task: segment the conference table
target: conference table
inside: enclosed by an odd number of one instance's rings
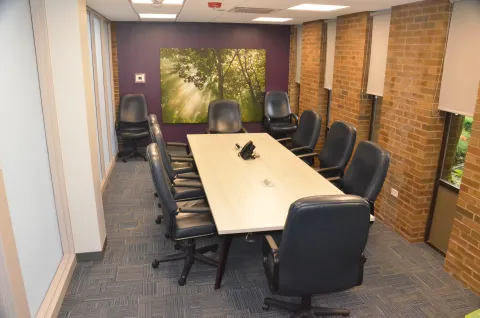
[[[269,135],[265,133],[246,133],[244,134],[221,134],[187,135],[188,140],[206,195],[213,217],[219,235],[223,236],[223,242],[220,252],[219,264],[216,276],[215,289],[220,288],[233,236],[239,234],[282,230],[291,204],[301,198],[320,195],[340,195],[344,193]],[[253,160],[244,160],[238,155],[239,151],[235,144],[242,146],[251,140],[256,147],[255,152],[259,157]],[[375,219],[371,215],[371,222]]]

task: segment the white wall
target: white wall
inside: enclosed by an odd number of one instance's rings
[[[0,41],[2,48],[0,52],[0,92],[2,99],[0,106],[0,155],[10,215],[30,311],[33,316],[38,310],[63,255],[60,238],[52,185],[43,118],[36,61],[29,0],[1,0],[0,5]]]
[[[106,235],[105,223],[100,188],[100,174],[98,162],[98,143],[95,125],[95,114],[91,78],[91,63],[88,44],[86,7],[85,0],[45,0],[47,15],[47,21],[54,87],[61,147],[68,201],[76,253],[84,253],[101,251]]]

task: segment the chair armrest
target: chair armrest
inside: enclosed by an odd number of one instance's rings
[[[265,240],[270,248],[270,253],[278,253],[279,248],[278,247],[275,241],[271,235],[265,235]]]
[[[343,189],[343,183],[341,178],[339,177],[334,177],[330,178],[325,178],[334,185],[341,190]]]
[[[318,153],[312,153],[314,152],[306,154],[298,155],[297,157],[301,159],[310,157],[314,157],[318,156]]]
[[[193,155],[191,154],[169,154],[172,159],[172,157],[175,158],[193,158]]]
[[[187,179],[181,180],[177,180],[180,181],[186,181],[185,183],[178,183],[174,182],[178,179],[174,179],[172,183],[174,187],[179,188],[190,188],[199,189],[203,189],[203,186],[200,182],[199,184],[195,183],[188,183],[186,180]]]
[[[249,133],[247,131],[243,126],[241,129],[242,134],[243,133]]]
[[[322,168],[316,169],[314,170],[320,173],[334,171],[338,171],[343,172],[343,169],[339,166],[333,166],[335,167]]]
[[[166,145],[169,146],[174,147],[178,147],[185,148],[185,149],[188,155],[189,153],[190,155],[190,149],[189,145],[185,143],[173,142],[166,142]]]
[[[297,154],[303,152],[307,152],[312,153],[313,151],[314,150],[306,146],[302,146],[304,147],[301,147],[290,149],[291,152],[295,154]]]
[[[299,119],[297,115],[293,113],[289,114],[295,119],[295,124],[298,126]]]
[[[176,211],[179,213],[211,213],[211,211],[210,207],[186,207],[184,208],[180,208]]]
[[[190,157],[181,157],[173,156],[175,157],[170,157],[170,160],[174,162],[187,162],[192,163],[194,162],[194,158]]]
[[[286,138],[277,139],[275,140],[281,143],[290,141],[293,139],[290,137],[286,137]]]
[[[179,174],[174,178],[178,179],[193,180],[200,180],[200,176],[198,175],[189,175]]]

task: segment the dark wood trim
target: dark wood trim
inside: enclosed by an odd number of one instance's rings
[[[325,140],[326,138],[329,130],[330,114],[331,105],[332,97],[332,89],[327,89],[328,92],[327,97],[327,105],[326,116],[325,133]]]
[[[436,174],[434,187],[432,195],[429,213],[426,225],[425,233],[424,238],[424,242],[430,245],[428,241],[430,235],[433,218],[435,207],[436,200],[438,193],[438,188],[440,185],[444,164],[445,163],[446,149],[451,128],[452,118],[453,114],[445,111],[445,119],[444,130],[442,139],[442,143],[440,152],[439,161]]]
[[[427,241],[425,241],[426,244],[433,249],[445,257],[446,255],[443,251],[439,249],[429,242]]]
[[[77,253],[76,256],[77,262],[99,261],[101,261],[104,257],[107,245],[107,238],[106,236],[103,246],[102,250],[97,252]]]
[[[441,186],[448,189],[449,190],[456,193],[457,194],[459,194],[460,190],[461,189],[443,179],[440,179],[439,182],[439,186]]]
[[[373,141],[373,137],[375,132],[375,125],[376,117],[378,102],[378,96],[374,95],[371,96],[373,96],[372,101],[372,105],[370,122],[369,133],[369,141]]]

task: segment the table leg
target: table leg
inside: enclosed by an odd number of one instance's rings
[[[219,289],[221,286],[221,284],[224,273],[229,251],[233,237],[233,235],[225,235],[224,240],[221,251],[219,262],[217,269],[215,285],[215,290]]]

